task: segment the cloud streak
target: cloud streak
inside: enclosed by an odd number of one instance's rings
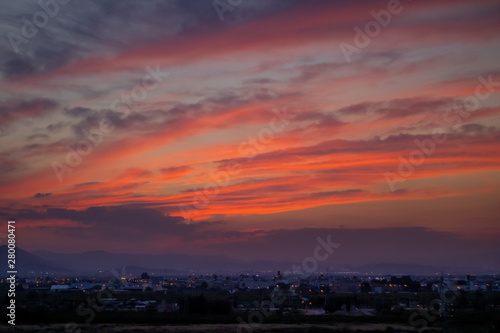
[[[370,228],[386,228],[389,219],[393,226],[406,226],[405,217],[394,212],[399,221],[385,213],[395,205],[413,205],[429,201],[428,211],[438,210],[430,203],[447,202],[448,214],[426,215],[426,219],[411,219],[411,226],[464,234],[465,229],[481,224],[480,234],[499,235],[497,210],[487,199],[500,189],[500,127],[499,4],[491,1],[418,1],[401,3],[404,9],[358,54],[347,63],[338,45],[354,41],[357,27],[364,27],[387,2],[341,1],[246,1],[220,21],[210,2],[182,0],[138,5],[132,1],[84,1],[61,5],[57,14],[15,53],[6,37],[0,43],[0,170],[4,215],[44,228],[59,230],[62,247],[70,247],[78,232],[97,249],[111,243],[109,250],[125,248],[119,240],[132,242],[133,233],[153,237],[154,249],[186,249],[185,241],[225,251],[240,239],[257,241],[272,234],[271,230],[302,229],[313,220],[316,228],[330,229],[329,215],[344,210],[342,225],[369,229],[349,207],[373,205]],[[65,173],[60,183],[50,164],[61,162],[107,118],[114,126],[72,172]],[[383,173],[397,173],[402,161],[437,132],[446,137],[414,172],[390,191]],[[30,20],[41,7],[30,1],[1,1],[0,32],[22,34],[23,16]],[[168,71],[168,77],[138,103],[128,96],[143,83],[147,66]],[[294,114],[279,132],[267,133],[276,108],[285,108]],[[205,243],[197,237],[203,223],[212,229],[219,222],[222,229]],[[179,212],[179,205],[195,208],[193,225],[186,225]],[[238,163],[241,170],[224,183],[228,163]],[[471,112],[464,111],[471,96],[485,96]],[[453,202],[462,207],[468,201],[469,213],[454,209]],[[113,102],[118,100],[127,107],[127,116]],[[152,230],[141,232],[137,223],[144,223]],[[35,231],[25,237],[34,242]],[[273,218],[285,214],[289,219]]]

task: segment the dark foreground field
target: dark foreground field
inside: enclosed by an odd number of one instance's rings
[[[321,305],[326,310],[324,314],[306,315],[303,309],[296,308],[292,310],[280,308],[270,312],[266,310],[240,310],[231,306],[233,299],[221,291],[181,291],[164,294],[150,292],[142,293],[117,293],[116,298],[125,302],[133,298],[153,299],[157,301],[178,302],[181,308],[174,312],[107,310],[100,303],[90,302],[98,298],[93,294],[87,295],[72,293],[52,293],[36,294],[28,292],[19,292],[17,296],[20,305],[16,309],[16,326],[7,325],[6,320],[0,323],[0,332],[57,332],[64,333],[111,332],[115,333],[136,332],[167,332],[262,333],[266,332],[309,333],[334,332],[343,333],[353,332],[360,333],[399,333],[408,332],[431,333],[439,332],[450,333],[500,333],[500,309],[498,305],[500,295],[496,293],[472,294],[464,294],[457,297],[454,306],[442,313],[430,308],[420,309],[393,309],[392,306],[402,301],[427,303],[437,298],[439,294],[414,293],[394,294],[330,294],[327,298],[323,295],[308,295],[312,305],[321,312]],[[372,315],[340,315],[338,310],[347,298],[364,308],[372,305]],[[257,300],[265,299],[270,295],[246,292],[240,292],[238,304]],[[8,318],[6,304],[3,302],[0,314],[3,318]],[[286,305],[301,306],[290,301]],[[258,324],[248,325],[253,322]]]
[[[342,323],[325,325],[301,324],[263,324],[255,326],[250,330],[246,330],[240,327],[236,324],[212,324],[190,325],[161,325],[157,326],[145,325],[102,324],[90,325],[83,325],[79,327],[81,333],[96,333],[100,332],[107,333],[172,332],[181,333],[196,333],[200,332],[209,333],[245,333],[249,332],[262,333],[266,332],[281,333],[311,333],[336,332],[340,333],[357,332],[361,333],[390,332],[417,332],[417,330],[407,325],[367,324]],[[65,326],[58,324],[46,326],[34,325],[28,325],[18,326],[14,329],[5,327],[0,328],[0,332],[65,332]],[[434,328],[433,330],[426,330],[427,333],[442,331]]]

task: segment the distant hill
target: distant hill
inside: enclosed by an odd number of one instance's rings
[[[73,254],[57,253],[45,251],[38,251],[37,255],[51,262],[55,262],[76,272],[97,272],[95,271],[109,272],[114,269],[131,266],[148,268],[149,270],[177,272],[182,273],[195,271],[206,272],[215,272],[218,270],[232,270],[232,268],[245,268],[247,263],[242,263],[241,261],[223,256],[197,256],[181,254],[117,254],[101,251],[95,251]]]
[[[182,275],[188,273],[255,273],[259,274],[263,272],[274,273],[279,270],[284,273],[288,272],[295,266],[300,266],[298,262],[274,261],[270,260],[244,261],[221,255],[203,256],[180,254],[118,254],[101,251],[94,251],[79,253],[58,253],[47,251],[39,251],[33,254],[16,247],[16,266],[19,276],[39,275],[48,273],[78,275],[86,274],[93,275],[111,276],[123,273],[137,275],[144,272],[156,275]],[[368,265],[359,266],[346,264],[340,265],[329,265],[328,272],[332,274],[338,273],[345,274],[401,275],[406,274],[431,274],[443,272],[448,273],[475,273],[475,271],[464,267],[460,268],[454,267],[439,267],[423,265],[392,263],[377,263]],[[0,246],[0,258],[7,258],[7,246]],[[320,266],[318,270],[327,271],[327,266]],[[2,270],[1,276],[6,275],[6,270]],[[497,273],[493,271],[486,273]]]
[[[48,261],[43,259],[38,256],[23,250],[19,248],[16,248],[15,257],[16,255],[15,261],[17,276],[39,275],[49,273],[58,273],[69,272],[65,269]],[[2,267],[6,267],[7,262],[8,246],[3,244],[0,248],[0,257],[3,262],[5,259],[5,265],[2,264]],[[0,273],[2,277],[3,276],[7,275],[7,269],[3,269]]]
[[[422,265],[403,264],[387,263],[376,263],[378,264],[365,265],[357,268],[357,270],[365,274],[375,274],[386,275],[393,274],[391,275],[412,274],[429,274],[438,273],[444,268],[437,268],[432,266]]]
[[[440,274],[441,272],[455,274],[469,274],[473,273],[498,274],[498,270],[491,268],[482,268],[479,272],[479,270],[468,267],[451,266],[449,265],[436,267],[436,266],[412,264],[381,263],[380,263],[367,265],[358,267],[357,270],[365,274],[390,275],[414,274],[417,275],[422,274],[427,275],[436,274]]]

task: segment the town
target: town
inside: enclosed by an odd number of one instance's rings
[[[120,274],[115,270],[108,274],[101,272],[98,277],[75,277],[41,276],[18,279],[16,285],[18,314],[16,319],[19,323],[30,324],[42,322],[68,322],[76,328],[80,324],[90,324],[106,322],[130,322],[149,323],[154,322],[183,323],[192,322],[194,317],[201,322],[210,322],[214,320],[231,323],[237,321],[246,325],[253,325],[285,317],[289,320],[340,321],[355,317],[377,322],[382,318],[412,326],[416,329],[439,326],[445,321],[452,324],[459,311],[498,311],[500,307],[500,278],[495,275],[454,275],[437,273],[431,276],[402,275],[398,276],[381,276],[355,275],[351,272],[339,273],[316,273],[308,275],[300,275],[289,272],[262,272],[258,274],[191,274],[166,276],[144,273],[135,275],[122,269]],[[439,314],[439,319],[425,320],[422,311]],[[9,288],[9,280],[1,279],[2,293]],[[127,317],[114,315],[127,312]]]

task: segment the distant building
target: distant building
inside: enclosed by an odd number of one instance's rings
[[[50,292],[56,292],[69,291],[71,287],[71,285],[52,285],[50,289]]]

